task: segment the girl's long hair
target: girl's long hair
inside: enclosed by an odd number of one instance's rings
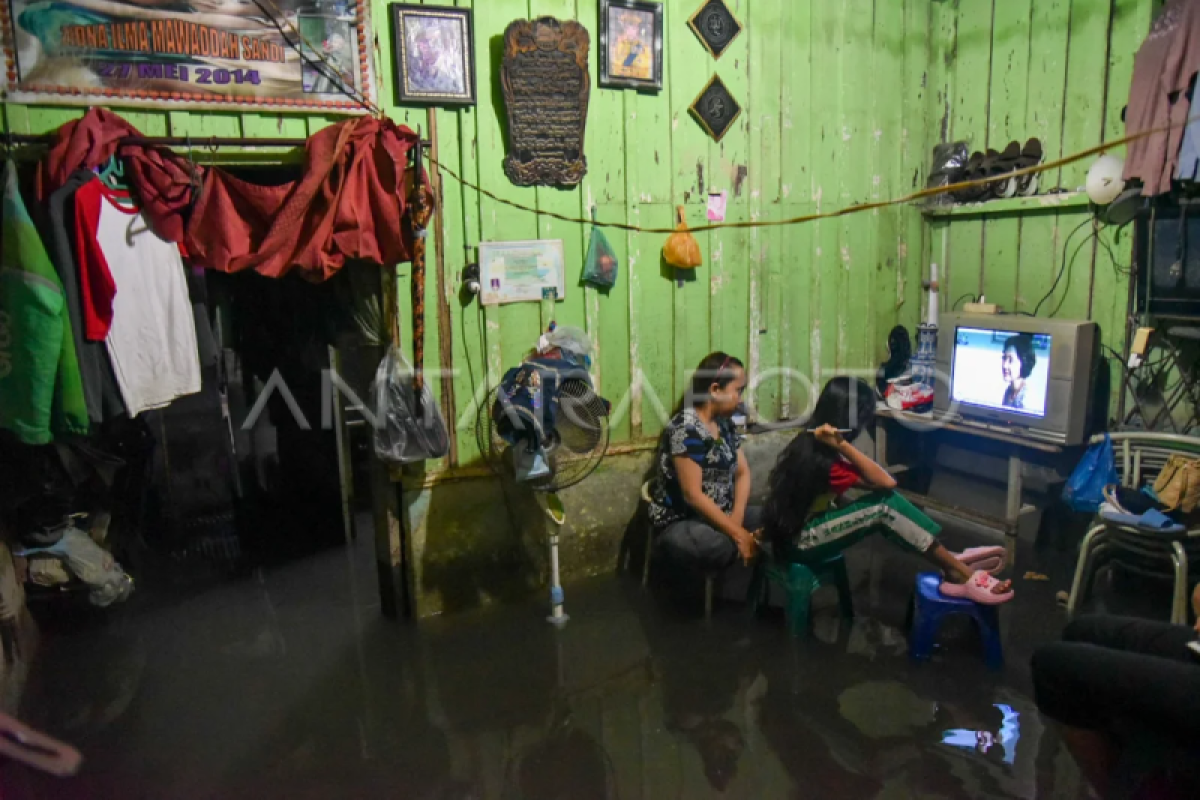
[[[804,526],[813,503],[830,489],[830,471],[838,455],[834,449],[821,443],[808,431],[795,437],[780,455],[768,479],[768,496],[764,511],[767,538],[774,544],[783,544],[791,540]],[[864,380],[847,377],[836,377],[827,382],[806,427],[814,429],[826,424],[852,432],[843,436],[851,441],[873,423],[875,412],[875,393]]]
[[[744,369],[744,365],[739,359],[724,352],[718,351],[705,356],[691,377],[689,388],[671,413],[673,417],[686,408],[698,406],[708,401],[711,384],[715,383],[722,389],[737,378],[735,368]]]

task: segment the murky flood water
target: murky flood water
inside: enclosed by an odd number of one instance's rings
[[[813,639],[801,644],[789,639],[778,614],[751,621],[740,606],[727,602],[707,624],[688,600],[668,602],[629,579],[607,576],[568,587],[569,624],[559,631],[544,622],[538,604],[483,610],[421,625],[387,623],[378,615],[369,540],[336,552],[183,597],[145,596],[102,626],[48,633],[25,699],[24,719],[78,745],[87,758],[82,775],[54,783],[6,766],[3,797],[8,798],[339,798],[648,800],[720,798],[1085,798],[1077,770],[1031,701],[1027,658],[1036,644],[1056,638],[1063,618],[1052,597],[1057,584],[1018,583],[1018,599],[1003,612],[1007,667],[997,674],[985,670],[974,631],[967,624],[946,626],[941,653],[928,665],[910,662],[902,626],[917,562],[880,542],[851,552],[858,616],[852,624],[838,618],[833,597],[819,594]]]

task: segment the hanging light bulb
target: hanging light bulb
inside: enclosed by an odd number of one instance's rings
[[[1113,202],[1125,188],[1125,182],[1122,176],[1125,164],[1124,159],[1111,155],[1106,154],[1099,157],[1089,170],[1086,182],[1086,192],[1090,200],[1097,205],[1107,205]]]

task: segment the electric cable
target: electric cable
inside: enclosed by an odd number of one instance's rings
[[[976,302],[978,296],[974,293],[968,293],[957,299],[952,306],[952,310],[957,310],[958,306],[963,300],[967,298],[971,298],[972,302]]]
[[[1029,316],[1037,316],[1038,312],[1042,306],[1055,292],[1064,274],[1067,270],[1067,250],[1070,244],[1071,240],[1079,230],[1092,221],[1092,217],[1088,217],[1072,230],[1066,239],[1064,243],[1061,266],[1052,285],[1046,294],[1036,305],[1033,312]]]
[[[1074,264],[1079,254],[1088,243],[1096,238],[1096,228],[1093,226],[1093,232],[1083,239],[1076,247],[1066,271],[1066,282],[1063,293],[1054,309],[1049,315],[1051,318],[1056,317],[1069,296]]]

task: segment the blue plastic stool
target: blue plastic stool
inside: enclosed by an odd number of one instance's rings
[[[846,618],[854,618],[853,601],[844,557],[840,554],[823,561],[808,564],[794,561],[780,563],[764,553],[756,562],[748,594],[749,613],[756,615],[759,609],[766,601],[770,583],[776,583],[784,588],[786,596],[785,613],[789,630],[794,637],[801,639],[807,638],[810,627],[811,598],[814,591],[822,585],[834,584],[837,588],[841,613]]]
[[[913,599],[909,609],[910,643],[910,657],[918,661],[928,661],[931,657],[941,623],[945,617],[955,614],[965,614],[974,619],[979,628],[984,647],[986,665],[992,669],[1000,669],[1003,664],[1003,653],[1000,632],[998,606],[983,605],[965,598],[948,597],[941,594],[939,588],[944,579],[939,573],[926,572],[918,574]]]

